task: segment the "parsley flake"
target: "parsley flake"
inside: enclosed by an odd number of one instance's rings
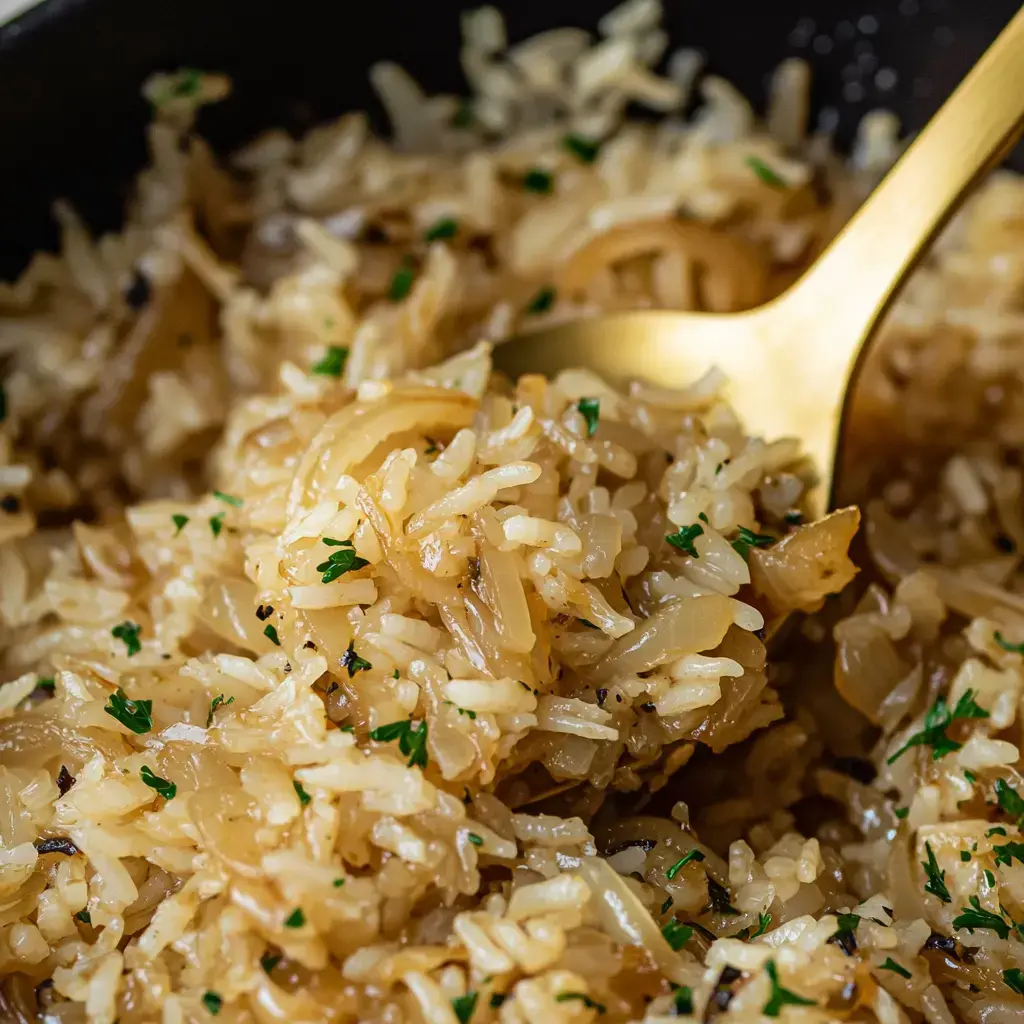
[[[585,164],[591,164],[596,160],[601,148],[601,142],[576,133],[568,133],[563,137],[562,142],[563,147],[572,154],[581,162]]]
[[[326,348],[324,356],[310,367],[311,374],[340,378],[343,374],[349,353],[348,347],[331,345]]]
[[[415,263],[407,256],[393,276],[389,287],[388,298],[393,302],[398,302],[406,298],[412,289],[415,280],[416,272]]]
[[[293,780],[293,786],[302,807],[306,806],[311,802],[312,798],[304,789],[300,782]]]
[[[896,818],[901,820],[906,819],[909,813],[909,807],[904,807],[900,808],[894,808],[893,812]]]
[[[989,829],[985,832],[986,839],[995,835],[1006,837],[1008,834],[1004,828],[998,826]]]
[[[489,1003],[490,1007],[496,1009],[501,1007],[508,998],[506,994],[496,992],[491,995]]]
[[[223,529],[223,522],[225,513],[221,512],[209,518],[208,523],[211,531],[214,537],[218,537]]]
[[[665,539],[669,544],[694,558],[699,558],[698,553],[694,544],[695,539],[704,533],[703,527],[697,524],[680,528],[678,532],[666,535]]]
[[[693,1014],[694,1008],[692,998],[692,989],[688,986],[681,986],[675,990],[673,997],[673,1008],[676,1016],[688,1016]]]
[[[133,732],[140,735],[150,732],[153,726],[152,711],[152,700],[134,700],[127,698],[123,690],[118,688],[116,692],[109,696],[108,701],[103,710]]]
[[[971,853],[965,850],[960,852],[960,858],[962,862],[969,862],[971,859]]]
[[[673,897],[668,897],[663,903],[660,908],[660,913],[663,914],[667,913],[671,908],[673,904]]]
[[[474,991],[470,991],[463,995],[452,999],[451,1002],[452,1009],[456,1017],[460,1024],[469,1024],[475,1010],[478,999],[478,992]]]
[[[332,885],[335,888],[340,888],[344,886],[346,882],[346,878],[337,878],[333,880]]]
[[[371,730],[369,734],[371,739],[378,742],[391,742],[398,740],[401,753],[408,757],[407,767],[416,765],[425,768],[427,761],[426,743],[428,728],[425,720],[415,729],[409,719],[383,725]]]
[[[678,951],[683,948],[693,935],[693,928],[678,921],[679,920],[672,919],[665,924],[662,929],[662,934],[670,946],[674,951]]]
[[[945,872],[940,870],[930,843],[926,842],[925,845],[927,857],[927,862],[921,862],[929,881],[924,886],[925,891],[933,895],[944,903],[951,903],[952,901],[945,882]]]
[[[963,774],[966,781],[972,785],[977,782],[977,777],[974,772],[968,770],[964,770]]]
[[[81,922],[86,924],[91,925],[91,913],[87,910],[83,910],[76,913],[74,917]]]
[[[757,533],[744,527],[739,527],[738,532],[739,536],[735,540],[731,541],[731,545],[740,556],[747,560],[751,547],[767,547],[776,543],[776,538],[770,535]]]
[[[326,561],[319,563],[316,567],[316,571],[322,573],[322,582],[326,584],[338,579],[343,574],[361,569],[370,564],[367,560],[357,556],[353,547],[347,546],[331,553]]]
[[[782,1008],[787,1005],[800,1006],[811,1006],[816,1005],[815,1001],[801,996],[783,987],[779,982],[777,968],[773,960],[768,960],[765,966],[771,985],[771,997],[764,1006],[762,1012],[769,1017],[778,1017]]]
[[[1011,928],[1002,917],[983,909],[977,896],[973,896],[969,898],[970,908],[961,908],[961,912],[953,921],[953,929],[965,928],[973,934],[974,929],[989,929],[995,931],[1000,939],[1007,939]]]
[[[220,694],[212,700],[210,705],[206,727],[209,728],[213,721],[215,711],[219,706],[233,703],[235,699],[233,695],[226,700],[224,694]]]
[[[211,990],[207,990],[200,999],[207,1011],[213,1016],[217,1016],[221,1011],[223,1004],[223,999],[219,994]]]
[[[241,508],[244,504],[243,499],[220,491],[214,490],[212,493],[213,497],[235,508]]]
[[[946,734],[946,730],[955,719],[983,719],[989,717],[989,712],[979,706],[973,699],[974,691],[968,688],[951,711],[943,696],[938,697],[925,716],[924,728],[919,732],[911,736],[905,744],[888,759],[887,763],[891,765],[905,752],[915,746],[932,746],[932,760],[936,761],[942,757],[961,748],[962,744],[952,740]]]
[[[522,186],[526,191],[542,195],[547,195],[552,193],[554,186],[554,176],[548,171],[538,168],[533,168],[526,173],[522,180]]]
[[[283,958],[281,955],[266,955],[260,959],[261,967],[265,973],[270,974]]]
[[[469,832],[467,836],[469,842],[477,847],[482,846],[484,841],[482,837],[475,833]]]
[[[328,537],[323,537],[322,542],[325,546],[334,547],[353,547],[353,542],[350,540],[340,540]]]
[[[1020,995],[1024,995],[1024,973],[1018,968],[1013,968],[1002,971],[1002,976],[1005,983],[1012,990]]]
[[[272,624],[268,624],[264,629],[263,633],[274,645],[281,646],[280,640],[276,629]]]
[[[993,851],[995,854],[995,863],[998,865],[1010,866],[1014,858],[1024,865],[1024,843],[1012,841],[1002,845],[993,845]]]
[[[169,801],[175,797],[177,792],[177,788],[176,784],[156,775],[152,771],[148,766],[142,766],[140,770],[140,777],[144,784],[150,788],[155,790],[160,796]]]
[[[666,878],[670,880],[674,879],[680,870],[692,861],[695,862],[705,861],[705,856],[700,850],[692,849],[670,867],[666,872]]]
[[[602,1004],[592,999],[587,995],[583,993],[571,992],[558,993],[555,997],[555,1002],[566,1002],[576,1000],[582,1002],[585,1007],[589,1009],[594,1009],[599,1015],[603,1015],[606,1011],[606,1007]]]
[[[525,308],[526,315],[539,315],[548,312],[552,307],[556,298],[556,292],[553,287],[547,286],[540,289],[531,299]]]
[[[983,872],[986,882],[990,888],[995,888],[996,884],[995,875],[989,870],[987,869]]]
[[[772,916],[769,912],[759,913],[758,928],[752,933],[751,938],[756,938],[764,934],[767,930],[772,920]]]
[[[175,537],[177,537],[182,531],[189,521],[189,517],[182,514],[175,514],[171,516],[175,529]]]
[[[458,222],[454,219],[449,217],[440,219],[424,232],[424,239],[427,243],[454,238],[458,232]]]
[[[297,906],[284,921],[284,926],[291,929],[297,929],[302,927],[306,924],[306,919],[303,910]]]
[[[372,669],[372,664],[355,653],[354,646],[354,641],[350,641],[350,644],[339,660],[342,667],[346,668],[350,679],[353,678],[358,671],[366,671]]]
[[[586,422],[587,432],[587,437],[593,437],[598,427],[599,422],[600,402],[599,398],[580,398],[577,404],[577,409],[583,416]]]
[[[997,630],[994,634],[994,638],[997,644],[1004,650],[1011,653],[1024,654],[1024,643],[1014,643],[1006,640],[1001,632]]]
[[[41,689],[48,691],[52,694],[55,690],[55,677],[46,677],[38,679],[36,686]]]
[[[890,957],[887,957],[885,961],[879,965],[879,969],[887,970],[897,974],[904,978],[909,979],[912,977],[911,972],[908,971]]]
[[[123,641],[127,650],[127,656],[131,657],[140,652],[142,647],[139,637],[142,628],[137,624],[127,620],[111,628],[111,635],[115,638]]]
[[[999,807],[1009,815],[1019,820],[1024,816],[1024,799],[1000,777],[996,782],[996,794]]]
[[[755,156],[749,156],[746,161],[747,164],[760,180],[771,187],[777,189],[783,189],[787,188],[787,182],[781,177],[762,160]]]

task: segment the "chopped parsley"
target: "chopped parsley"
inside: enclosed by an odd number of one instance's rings
[[[555,1001],[561,1003],[576,1000],[580,1001],[586,1008],[595,1010],[599,1015],[603,1015],[606,1011],[606,1007],[602,1004],[592,999],[587,995],[583,993],[569,992],[562,992],[555,995]]]
[[[482,837],[475,833],[471,832],[467,836],[470,843],[476,846],[482,846],[484,841]]]
[[[83,910],[76,913],[74,917],[81,922],[86,924],[91,925],[91,913],[87,910]]]
[[[693,928],[678,921],[679,920],[671,919],[662,927],[662,934],[671,948],[675,951],[682,949],[691,938],[693,934]]]
[[[714,912],[736,916],[741,913],[729,903],[730,896],[728,889],[716,882],[709,874],[707,880],[707,885],[710,907]]]
[[[988,829],[985,834],[986,838],[989,838],[995,835],[1006,837],[1008,834],[1005,829],[999,826]]]
[[[913,975],[890,957],[887,957],[885,961],[879,965],[879,969],[887,970],[897,974],[904,978],[910,979]]]
[[[977,782],[977,777],[974,772],[968,770],[964,770],[963,774],[966,781],[972,785]]]
[[[340,888],[344,886],[346,882],[346,878],[337,878],[333,880],[332,885],[335,888]]]
[[[284,926],[291,929],[297,929],[302,927],[306,924],[306,919],[303,910],[297,906],[284,921]]]
[[[595,433],[599,425],[600,402],[599,398],[580,398],[577,404],[577,409],[583,416],[586,422],[587,430],[587,436],[592,437]]]
[[[680,870],[692,861],[699,862],[705,860],[705,856],[699,849],[692,849],[670,867],[666,872],[666,877],[670,880],[674,879]]]
[[[1012,990],[1018,994],[1024,995],[1024,973],[1018,968],[1013,968],[1002,971],[1002,976],[1005,983]]]
[[[751,938],[756,938],[764,934],[767,930],[772,920],[772,916],[769,912],[759,913],[758,928],[752,933]]]
[[[141,627],[137,624],[126,620],[111,629],[111,635],[115,638],[123,641],[127,650],[127,656],[131,657],[140,652],[142,647],[139,637]]]
[[[207,990],[202,997],[202,1002],[207,1011],[213,1016],[217,1016],[221,1011],[223,1004],[223,999],[219,994],[211,990]]]
[[[699,556],[694,544],[695,539],[704,533],[703,527],[697,524],[680,528],[678,532],[666,535],[665,539],[672,546],[695,558]]]
[[[451,1000],[452,1009],[456,1017],[460,1024],[469,1024],[475,1010],[478,999],[478,993],[475,991],[470,991]]]
[[[588,138],[577,133],[568,133],[562,138],[562,146],[584,164],[591,164],[596,160],[601,148],[601,142]]]
[[[426,743],[428,728],[425,720],[415,729],[409,719],[383,725],[371,730],[369,735],[372,740],[380,742],[391,742],[398,740],[401,753],[408,757],[407,766],[411,767],[415,765],[425,768],[427,761]]]
[[[300,801],[301,806],[305,807],[311,802],[312,798],[304,789],[300,782],[293,780],[293,787]]]
[[[211,701],[206,726],[208,729],[213,721],[215,711],[219,706],[233,703],[235,699],[233,695],[226,700],[224,694],[220,694]]]
[[[994,638],[997,644],[1004,650],[1011,653],[1024,654],[1024,643],[1013,643],[1006,640],[1001,632],[997,630],[994,634]]]
[[[673,1008],[676,1016],[687,1016],[693,1014],[694,1010],[692,998],[692,989],[688,986],[681,986],[675,990],[673,997]]]
[[[153,726],[152,711],[152,700],[134,700],[127,698],[123,690],[118,688],[115,693],[111,694],[103,710],[133,732],[140,735],[150,732]]]
[[[471,720],[475,720],[477,717],[477,713],[473,710],[460,707],[450,700],[446,700],[442,703],[448,706],[455,707],[459,715],[465,715]],[[397,669],[394,678],[398,678]]]
[[[491,995],[489,1003],[490,1007],[496,1009],[501,1007],[507,999],[507,995],[503,993],[498,993],[496,992]]]
[[[312,374],[339,378],[343,375],[349,352],[348,348],[334,345],[330,345],[322,358],[311,366],[310,370]]]
[[[208,523],[211,531],[214,537],[218,537],[223,529],[223,522],[225,513],[221,512],[209,518]]]
[[[213,497],[235,508],[241,508],[243,505],[243,499],[220,491],[214,490],[212,493]]]
[[[1007,940],[1010,930],[1010,925],[1000,916],[983,909],[977,896],[973,896],[969,898],[970,908],[961,908],[961,912],[953,921],[953,929],[965,928],[972,933],[976,929],[989,929],[995,931],[1000,939]]]
[[[761,181],[773,188],[779,189],[783,189],[787,188],[787,182],[781,177],[764,162],[759,158],[755,156],[749,156],[746,161],[747,165],[756,175]]]
[[[984,875],[986,882],[990,888],[995,888],[996,884],[995,876],[990,870],[986,869],[984,872]]]
[[[960,858],[962,862],[969,862],[971,859],[971,853],[965,850],[960,852]]]
[[[667,913],[671,908],[673,904],[673,897],[668,897],[663,903],[660,908],[660,913],[663,914]]]
[[[989,713],[978,705],[973,699],[974,691],[968,688],[951,711],[943,696],[938,697],[925,716],[924,729],[910,737],[906,744],[890,757],[887,762],[890,766],[905,752],[915,746],[932,746],[932,760],[934,761],[961,748],[962,744],[952,740],[946,734],[946,730],[955,719],[984,719],[989,717]]]
[[[399,268],[393,276],[389,287],[388,298],[393,302],[398,302],[406,298],[412,289],[416,274],[415,264],[408,256],[402,262]]]
[[[926,842],[925,845],[927,857],[927,862],[921,862],[928,879],[924,887],[925,891],[935,896],[944,903],[951,903],[952,901],[945,882],[945,872],[940,870],[930,843]]]
[[[182,514],[175,514],[171,516],[175,529],[175,537],[178,536],[189,521],[189,517]]]
[[[731,545],[738,554],[746,560],[752,547],[767,547],[776,543],[776,538],[766,534],[760,534],[740,526],[738,530],[739,536],[731,542]]]
[[[55,677],[47,677],[45,678],[40,678],[37,682],[36,686],[41,689],[51,692],[51,693],[55,691]]]
[[[342,542],[347,546],[342,546],[337,550],[331,553],[328,559],[316,565],[316,571],[322,573],[322,582],[326,584],[334,581],[347,572],[359,570],[370,564],[367,560],[357,556],[351,542]]]
[[[339,660],[342,667],[346,668],[350,679],[353,678],[357,672],[370,670],[373,667],[371,663],[356,654],[354,648],[354,641],[350,641],[350,644]]]
[[[552,307],[556,298],[556,292],[554,288],[549,286],[545,286],[538,291],[530,300],[525,309],[526,315],[539,315],[548,312]]]
[[[848,956],[852,956],[857,949],[857,943],[855,933],[861,919],[859,915],[853,913],[837,914],[837,931],[829,938],[829,942],[839,946]]]
[[[171,76],[171,81],[168,87],[168,98],[186,98],[194,96],[199,92],[202,84],[203,76],[199,70],[191,68],[182,68],[175,74]]]
[[[996,782],[995,788],[999,807],[1010,816],[1020,820],[1024,815],[1024,799],[1000,777]]]
[[[552,193],[554,186],[554,176],[548,171],[538,168],[533,168],[526,173],[522,180],[522,185],[525,190],[536,194],[547,195]]]
[[[265,973],[270,974],[283,958],[281,955],[266,955],[260,959],[261,967]]]
[[[264,629],[263,633],[274,645],[281,646],[280,640],[276,629],[272,624],[268,624]]]
[[[765,968],[771,983],[771,996],[761,1011],[768,1017],[778,1017],[782,1008],[787,1005],[798,1006],[811,1006],[816,1005],[815,1001],[801,996],[783,987],[779,982],[777,968],[773,960],[768,960]]]
[[[904,807],[900,808],[894,808],[893,812],[896,818],[901,820],[906,819],[909,813],[909,807]]]
[[[424,232],[424,239],[427,243],[441,240],[445,240],[453,238],[458,234],[458,222],[454,219],[449,217],[440,219]]]
[[[140,777],[144,784],[157,792],[160,796],[169,801],[175,797],[177,792],[177,788],[176,784],[156,775],[152,771],[149,767],[144,765],[140,770]]]
[[[1002,845],[996,845],[992,847],[995,854],[995,863],[998,865],[1010,866],[1014,858],[1024,865],[1024,843],[1012,841]]]

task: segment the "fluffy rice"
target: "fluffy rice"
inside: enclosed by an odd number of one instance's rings
[[[881,111],[866,118],[849,167],[807,125],[807,69],[795,61],[778,69],[765,122],[689,50],[666,56],[658,0],[631,0],[601,21],[601,40],[564,28],[512,45],[494,8],[465,15],[463,61],[475,98],[429,97],[393,64],[372,71],[395,129],[391,143],[372,138],[362,115],[349,115],[298,140],[270,131],[222,168],[192,128],[197,107],[226,95],[226,80],[187,71],[149,81],[151,157],[122,234],[93,240],[68,205],[57,204],[65,245],[0,290],[0,354],[5,359],[0,457],[0,1021],[84,1024],[399,1022],[536,1024],[712,1018],[1000,1024],[1024,1016],[1024,796],[1017,716],[1024,684],[1021,323],[1023,184],[1010,174],[992,178],[915,278],[859,391],[851,492],[866,511],[862,581],[848,554],[862,516],[854,506],[807,523],[805,496],[815,477],[796,440],[747,438],[719,373],[676,393],[644,383],[620,394],[584,369],[508,382],[491,374],[490,351],[526,324],[635,307],[742,309],[776,294],[819,252],[898,150],[896,123]],[[764,640],[796,610],[805,616],[768,658]],[[631,101],[662,115],[655,125],[623,120]],[[695,88],[702,98],[694,117],[680,114]]]

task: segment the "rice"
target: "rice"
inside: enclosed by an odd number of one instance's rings
[[[526,325],[633,308],[740,310],[773,297],[824,247],[899,150],[898,124],[881,110],[865,117],[849,166],[832,156],[826,131],[808,131],[808,67],[787,60],[772,79],[766,119],[687,49],[668,54],[658,0],[630,0],[600,20],[598,41],[574,27],[511,43],[494,7],[465,13],[463,63],[474,97],[429,96],[397,65],[379,64],[370,75],[393,124],[385,143],[354,113],[296,140],[271,130],[222,167],[192,129],[198,107],[227,95],[226,79],[189,70],[149,80],[151,154],[121,234],[93,240],[68,204],[55,205],[64,243],[0,291],[0,896],[0,1019],[61,1024],[380,1021],[442,1024],[707,1019],[1006,1021],[1024,1013],[1024,816],[1018,714],[1024,683],[1020,341],[1022,182],[997,173],[940,241],[898,305],[855,397],[847,507],[810,522],[806,497],[816,478],[796,439],[750,438],[717,370],[679,391],[640,381],[622,392],[585,369],[505,381],[491,371],[491,351]],[[630,102],[659,114],[656,124],[625,120]]]

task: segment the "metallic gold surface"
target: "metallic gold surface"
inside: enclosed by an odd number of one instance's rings
[[[513,376],[528,372],[552,375],[567,367],[586,366],[615,383],[641,378],[665,386],[686,385],[714,365],[731,379],[730,397],[751,432],[769,437],[799,436],[822,473],[818,504],[831,503],[840,424],[848,386],[881,318],[911,269],[978,179],[1004,155],[1024,127],[1024,11],[1023,7],[826,251],[792,287],[767,305],[737,315],[640,311],[584,320],[516,337],[495,348],[496,367]]]

